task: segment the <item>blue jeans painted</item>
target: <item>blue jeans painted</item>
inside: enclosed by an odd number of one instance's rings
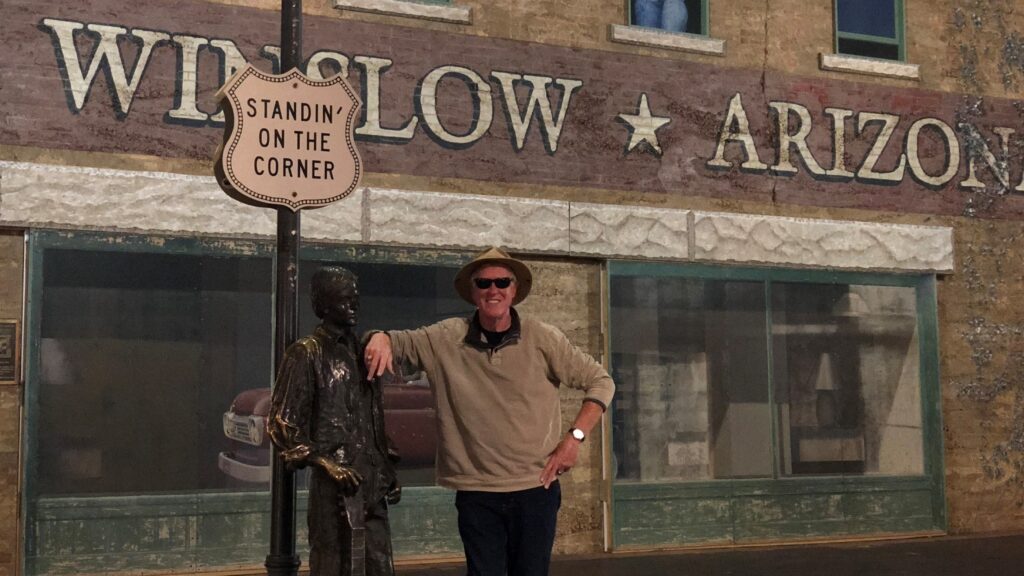
[[[456,497],[459,532],[463,542],[469,576],[547,576],[555,534],[557,515],[561,501],[560,484],[556,481],[547,489],[541,487],[513,492],[458,491]]]
[[[687,27],[688,13],[684,0],[633,0],[634,21],[635,25],[661,29],[674,32],[685,32]]]

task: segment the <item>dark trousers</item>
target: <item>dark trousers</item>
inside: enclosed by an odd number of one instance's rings
[[[311,576],[350,576],[352,532],[337,483],[318,467],[314,467],[311,474],[308,518],[310,553],[309,564]],[[365,518],[366,576],[394,576],[387,504],[382,498],[366,506]]]
[[[521,491],[500,493],[476,491],[458,491],[456,497],[459,531],[464,547],[469,576],[544,576],[548,574],[561,496],[559,483],[555,480],[548,490],[541,487]]]

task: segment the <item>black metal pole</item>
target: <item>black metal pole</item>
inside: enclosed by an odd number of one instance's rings
[[[283,207],[278,207],[275,307],[275,375],[279,371],[287,347],[296,340],[298,324],[298,256],[300,241],[300,212]],[[272,456],[271,505],[271,534],[270,551],[265,562],[268,576],[293,576],[297,573],[300,561],[296,551],[296,489],[294,473],[286,468],[275,446]],[[281,73],[300,66],[302,58],[302,0],[281,0]]]

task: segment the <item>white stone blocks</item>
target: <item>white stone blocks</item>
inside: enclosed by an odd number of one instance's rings
[[[275,235],[274,212],[241,204],[222,192],[213,178],[154,172],[141,172],[20,163],[0,162],[0,223],[33,227],[81,228],[193,233],[200,232],[222,235]]]
[[[953,272],[952,228],[940,227],[829,220],[818,220],[741,214],[696,212],[694,216],[694,258],[702,261],[796,266],[803,267],[870,270]]]
[[[370,191],[367,241],[377,243],[430,246],[483,248],[494,245],[529,251],[567,253],[569,248],[567,228],[569,203],[559,201],[455,194],[385,190]]]
[[[570,207],[569,231],[571,254],[598,256],[684,260],[688,258],[689,245],[687,220],[689,212],[685,210],[663,209],[630,206],[572,203]]]
[[[302,234],[305,239],[319,241],[466,249],[500,245],[515,251],[600,258],[862,270],[948,273],[954,270],[952,228],[842,220],[809,219],[539,199],[372,188],[364,187],[331,206],[303,212]],[[0,162],[0,225],[28,227],[97,229],[197,235],[273,237],[276,233],[276,210],[246,206],[224,195],[212,177],[9,162]]]

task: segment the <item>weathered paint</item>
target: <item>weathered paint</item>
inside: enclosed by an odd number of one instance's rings
[[[782,538],[804,539],[910,531],[914,532],[942,530],[941,522],[934,517],[932,507],[933,496],[929,481],[920,479],[817,478],[813,479],[789,479],[782,483],[769,480],[720,481],[715,483],[665,484],[658,486],[617,483],[612,490],[615,503],[614,539],[616,548],[627,549],[697,544],[726,543]]]
[[[161,496],[75,497],[42,499],[36,504],[35,521],[30,527],[34,537],[26,559],[29,574],[105,573],[138,570],[189,570],[206,566],[258,566],[264,559],[269,538],[270,493],[262,491],[247,492],[217,492]],[[404,490],[403,502],[390,509],[396,557],[454,556],[461,550],[455,518],[454,493],[437,487],[411,487]],[[306,556],[306,530],[304,521],[308,503],[305,492],[300,492],[298,502],[298,533],[301,555]]]
[[[929,276],[906,276],[770,269],[675,266],[633,262],[610,262],[609,275],[686,277],[762,281],[769,291],[771,282],[832,282],[842,284],[902,285],[915,288],[920,369],[922,424],[924,434],[925,468],[923,474],[903,477],[878,475],[821,477],[796,477],[750,480],[719,479],[714,481],[639,483],[631,481],[613,482],[613,539],[615,548],[640,548],[787,538],[813,538],[907,531],[937,531],[946,529],[939,389],[934,279]],[[771,326],[771,314],[767,312],[767,325]]]
[[[0,385],[0,574],[15,564],[21,555],[20,542],[20,527],[17,521],[20,517],[22,503],[19,499],[19,456],[21,440],[20,415],[23,386],[21,381],[12,384]],[[14,319],[20,322],[23,318],[24,236],[18,231],[0,231],[0,319]],[[19,353],[24,357],[19,343],[15,343]]]
[[[121,571],[156,569],[183,571],[209,566],[257,565],[263,560],[269,535],[269,499],[266,492],[212,492],[106,497],[28,497],[36,503],[31,511],[26,566],[28,574]],[[542,314],[547,321],[561,327],[572,341],[594,354],[600,346],[598,309],[598,268],[595,264],[565,261],[535,260],[530,263],[538,285],[531,299],[520,307],[524,314]],[[402,502],[391,510],[395,553],[400,558],[451,556],[460,553],[453,492],[436,487],[407,487]],[[32,234],[34,282],[39,282],[48,249],[112,250],[166,254],[270,256],[268,243],[134,235],[42,231]],[[563,477],[564,493],[573,497],[563,505],[558,551],[593,550],[600,538],[599,476],[589,473],[602,448],[597,436],[581,451],[579,470]],[[472,256],[448,251],[417,251],[401,248],[308,244],[302,251],[302,261],[411,263],[458,267]],[[567,390],[563,394],[563,418],[568,428],[582,399],[579,391]],[[34,387],[27,398],[29,430],[38,419],[38,402]],[[306,543],[304,499],[298,512],[299,543]],[[27,470],[27,486],[35,491],[36,473],[31,465]],[[32,317],[38,317],[41,309],[33,307]]]
[[[1024,201],[1004,191],[1020,188],[1022,164],[1016,155],[1007,156],[1008,168],[1000,168],[1000,139],[1021,127],[1012,101],[989,98],[972,107],[978,114],[960,115],[960,96],[914,88],[898,91],[847,81],[828,82],[775,72],[742,70],[608,52],[594,52],[429,31],[394,35],[388,26],[359,22],[340,23],[329,18],[313,18],[306,27],[308,52],[328,54],[354,83],[381,87],[379,113],[387,111],[390,125],[410,127],[365,130],[361,149],[369,172],[635,191],[654,196],[683,194],[801,205],[907,210],[952,215],[968,210],[975,190],[996,192],[997,200],[983,212],[993,217],[1017,217],[1024,212]],[[200,99],[205,110],[216,85],[184,88],[182,84],[230,73],[248,58],[269,69],[276,58],[260,56],[277,25],[266,11],[220,6],[194,0],[168,8],[142,3],[133,15],[133,25],[108,21],[102,3],[56,5],[43,14],[36,3],[14,2],[7,25],[22,48],[5,63],[16,77],[7,101],[13,117],[32,120],[30,129],[4,131],[0,142],[11,145],[146,154],[195,159],[207,158],[219,139],[220,119],[198,109],[182,118],[173,113],[187,95]],[[633,110],[642,91],[658,117],[676,118],[657,135],[664,155],[623,153],[629,134],[614,118]],[[92,84],[80,78],[87,56],[73,53],[75,29],[84,41],[102,46],[94,59],[111,72],[113,100],[100,92],[100,76]],[[193,60],[175,56],[200,45],[220,54],[224,70],[180,68]],[[118,33],[142,44],[137,66],[128,71],[128,51],[115,47]],[[341,36],[361,53],[341,53],[335,43]],[[523,94],[518,101],[508,88],[514,78]],[[193,16],[184,30],[177,15],[184,11]],[[793,148],[803,160],[802,167],[790,161]],[[832,132],[846,134],[837,146]],[[462,81],[439,82],[448,75]],[[147,98],[131,98],[142,90]]]
[[[820,218],[852,218],[955,226],[957,271],[937,283],[941,333],[942,390],[921,392],[924,404],[943,408],[946,466],[942,466],[943,445],[933,442],[931,464],[948,475],[950,527],[955,532],[1018,530],[1024,525],[1024,489],[1017,480],[1022,476],[1019,423],[1019,346],[1021,282],[1020,224],[1012,221],[977,221],[974,216],[1002,217],[1007,195],[960,191],[966,198],[958,217],[933,218],[919,213],[933,206],[929,195],[893,200],[904,193],[898,188],[882,188],[861,205],[869,210],[840,210],[828,189],[809,189],[802,205],[792,201],[802,181],[750,178],[735,181],[735,191],[710,190],[705,198],[697,187],[680,186],[665,194],[648,194],[642,186],[618,189],[569,182],[554,186],[512,180],[497,172],[486,180],[395,172],[371,177],[394,188],[612,202]],[[1024,113],[1020,89],[1020,13],[1013,0],[942,0],[907,3],[907,48],[910,61],[921,64],[921,81],[869,79],[818,70],[817,55],[832,46],[831,2],[741,0],[711,3],[711,35],[727,40],[725,56],[705,56],[609,43],[604,32],[609,24],[626,22],[625,3],[588,0],[561,5],[544,2],[514,3],[507,6],[481,0],[458,0],[474,12],[472,27],[334,11],[329,0],[311,0],[306,10],[320,18],[367,24],[400,41],[416,41],[425,29],[446,36],[473,36],[491,53],[490,38],[567,48],[568,58],[602,58],[609,53],[657,62],[659,79],[682,62],[757,74],[760,91],[751,92],[769,102],[768,92],[782,78],[800,76],[810,81],[792,88],[806,94],[799,99],[813,109],[816,101],[827,107],[834,95],[826,85],[841,86],[860,102],[865,89],[887,92],[913,115],[926,116],[954,101],[957,119],[989,118],[990,98],[1012,100],[1008,115],[1015,123]],[[0,152],[5,159],[207,174],[209,151],[200,144],[187,144],[186,158],[130,153],[130,141],[111,146],[103,153],[86,151],[95,144],[79,139],[66,145],[12,143],[4,137]],[[278,6],[273,0],[216,0],[223,11],[255,13],[238,5],[264,10],[267,20],[248,42],[253,45],[277,34],[272,29]],[[680,103],[670,110],[709,137],[719,129],[719,119],[712,111]],[[100,138],[117,139],[136,125],[130,119],[85,132]],[[666,163],[651,165],[645,157],[645,169],[686,180],[689,167]],[[5,47],[22,54],[32,51],[5,26]],[[47,115],[45,111],[11,119],[5,130]],[[997,134],[985,133],[991,152],[1001,152]],[[940,497],[932,502],[934,518],[943,514],[946,500]],[[395,127],[409,117],[385,116],[385,125]],[[424,167],[451,157],[423,155]],[[391,75],[414,60],[397,57]],[[167,4],[163,9],[180,19],[181,5]],[[933,477],[932,493],[942,494],[942,479]],[[648,83],[649,79],[624,76],[626,84]],[[54,52],[47,46],[39,54],[51,62]],[[766,153],[778,144],[768,134]],[[132,15],[131,26],[150,24]],[[88,106],[83,112],[86,121],[96,114]],[[995,183],[981,163],[981,177]],[[106,95],[100,90],[92,95],[100,103]],[[530,54],[548,57],[542,46]],[[9,528],[16,517],[1,515]],[[1019,148],[1011,143],[1010,152],[1020,157]],[[170,140],[154,138],[158,148]],[[0,571],[8,566],[0,552]],[[7,497],[18,498],[7,484]],[[188,16],[208,21],[200,12]],[[722,82],[728,73],[706,83]]]

